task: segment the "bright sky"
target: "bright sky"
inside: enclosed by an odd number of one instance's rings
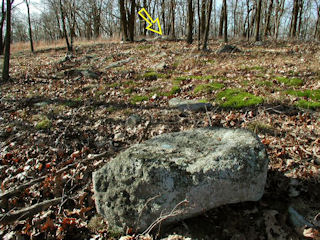
[[[42,8],[40,2],[41,4],[41,0],[30,0],[30,8],[31,14],[40,14]],[[14,2],[14,6],[18,5],[17,6],[17,9],[14,11],[18,11],[26,15],[27,13],[27,8],[25,2],[22,0],[15,0]]]

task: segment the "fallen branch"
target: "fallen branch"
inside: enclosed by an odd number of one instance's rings
[[[5,192],[0,194],[0,200],[2,200],[10,198],[17,195],[25,189],[31,186],[44,180],[48,176],[43,176],[29,182],[18,186],[11,190],[5,191]],[[89,161],[93,161],[103,157],[107,155],[107,154],[106,150],[105,152],[98,154],[92,155],[94,154],[89,154],[87,158],[79,162],[72,163],[60,169],[55,172],[56,175],[61,173],[67,170],[80,163],[83,163]]]
[[[0,224],[8,224],[15,221],[19,219],[23,219],[27,218],[47,209],[51,206],[55,205],[61,202],[62,201],[62,197],[61,197],[50,200],[47,200],[42,202],[20,210],[10,213],[0,214]]]

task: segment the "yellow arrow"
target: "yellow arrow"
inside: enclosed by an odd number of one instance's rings
[[[159,19],[160,18],[156,18],[154,21],[148,13],[146,9],[144,8],[142,8],[138,13],[148,24],[149,22],[149,26],[145,28],[148,30],[156,33],[162,35],[162,31]],[[158,29],[159,29],[158,31],[151,28],[156,22],[158,25]],[[145,14],[145,15],[143,14],[144,12]],[[150,21],[148,20],[149,18],[150,20]],[[144,16],[146,15],[147,17]]]

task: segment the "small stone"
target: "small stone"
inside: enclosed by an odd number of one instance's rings
[[[173,98],[169,100],[169,106],[175,108],[179,109],[181,111],[186,111],[199,112],[209,110],[212,108],[212,104],[208,103],[197,102],[199,101],[197,100],[188,100],[177,98]]]
[[[96,73],[90,70],[84,70],[80,72],[82,73],[81,74],[85,77],[92,79],[98,79],[99,77],[100,76]]]
[[[152,68],[158,71],[159,71],[163,70],[167,68],[167,66],[166,62],[162,61],[164,62],[161,62],[157,64],[155,64]]]
[[[122,133],[116,133],[114,136],[114,140],[117,141],[122,141],[125,137],[126,136]]]
[[[134,114],[130,116],[129,117],[126,122],[126,125],[130,127],[133,127],[137,125],[141,122],[141,118],[140,115]]]

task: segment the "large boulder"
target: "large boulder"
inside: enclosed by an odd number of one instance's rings
[[[215,207],[227,204],[248,201],[257,201],[263,196],[267,173],[268,160],[265,148],[256,135],[245,129],[202,128],[187,131],[160,135],[142,143],[134,145],[121,153],[114,159],[93,174],[93,184],[97,211],[107,219],[111,227],[122,228],[131,227],[138,231],[143,231],[158,218],[167,214],[171,211],[180,203],[187,199],[188,205],[182,204],[176,209],[174,216],[168,217],[163,223],[169,223],[198,215]],[[181,211],[178,215],[176,211]]]

